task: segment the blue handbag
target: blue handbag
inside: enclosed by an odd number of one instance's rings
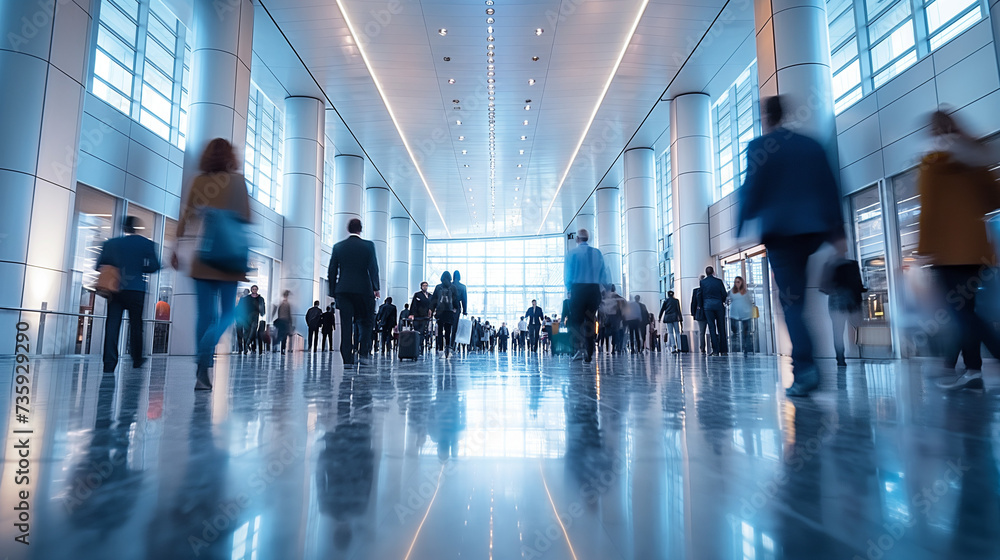
[[[249,249],[249,238],[246,228],[246,224],[238,214],[232,211],[214,208],[205,208],[203,214],[203,228],[198,253],[199,260],[204,264],[221,271],[232,273],[244,273],[248,271]]]

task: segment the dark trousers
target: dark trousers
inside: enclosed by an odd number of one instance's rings
[[[595,325],[597,318],[597,312],[602,301],[600,288],[600,284],[573,284],[570,291],[569,330],[576,350],[583,351],[586,358],[590,360],[595,350]]]
[[[277,332],[277,336],[280,342],[280,349],[282,353],[285,353],[287,346],[287,341],[291,334],[291,325],[289,321],[284,319],[278,319],[274,321]]]
[[[641,352],[643,348],[642,344],[641,323],[639,320],[627,320],[626,324],[628,332],[629,342],[631,346],[632,352],[636,353]]]
[[[333,331],[324,329],[322,333],[322,351],[326,351],[328,343],[329,341],[329,347],[332,351],[333,347],[333,336],[332,338]]]
[[[728,353],[728,346],[726,334],[727,330],[725,324],[725,308],[719,302],[719,309],[705,309],[705,314],[707,321],[712,347],[714,353]]]
[[[439,319],[438,322],[438,335],[437,333],[438,350],[449,349],[453,346],[454,323],[449,322],[445,322],[445,320]]]
[[[145,293],[140,291],[122,291],[110,297],[108,304],[103,359],[105,373],[115,372],[119,358],[118,351],[122,319],[125,311],[129,313],[129,351],[134,364],[142,363],[143,359],[143,329],[142,312],[144,304]]]
[[[702,353],[706,353],[706,341],[708,324],[707,320],[697,320],[698,328],[699,346]]]
[[[383,353],[392,352],[393,334],[393,327],[384,327],[381,331],[381,345]]]
[[[856,337],[860,323],[860,309],[846,310],[835,309],[831,308],[830,313],[833,331],[834,343],[836,357],[840,360],[845,359],[845,327],[849,324],[853,327]]]
[[[508,338],[506,337],[503,337],[499,338],[499,351],[502,352],[507,352],[507,348]]]
[[[811,368],[814,363],[812,338],[804,318],[808,258],[824,243],[824,237],[818,233],[800,236],[770,239],[765,241],[768,259],[779,293],[779,297],[792,347],[792,357],[793,373],[797,373],[806,368]]]
[[[734,338],[734,351],[741,351],[745,353],[753,352],[753,348],[750,329],[752,319],[747,319],[743,320],[737,319],[730,319],[730,330]],[[739,349],[735,348],[736,342],[739,342]]]
[[[342,327],[341,354],[345,364],[353,364],[355,352],[366,358],[372,350],[371,334],[373,330],[375,301],[373,294],[342,293],[336,295],[336,306],[340,313]]]
[[[531,352],[537,351],[539,342],[541,325],[539,324],[529,324],[529,344]]]
[[[309,328],[308,335],[307,350],[311,350],[315,352],[318,347],[319,334],[320,330],[317,326],[317,328]]]
[[[945,351],[945,362],[947,366],[954,367],[960,350],[967,370],[980,370],[982,366],[981,347],[984,343],[994,357],[1000,357],[1000,336],[990,323],[986,321],[976,313],[976,292],[986,278],[979,265],[957,265],[955,266],[936,266],[932,268],[937,276],[947,306],[947,310],[956,326],[957,335],[949,338],[949,347]],[[993,271],[989,270],[985,273],[992,275]]]

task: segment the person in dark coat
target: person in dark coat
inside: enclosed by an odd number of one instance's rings
[[[384,354],[392,350],[393,332],[397,324],[397,308],[392,302],[392,298],[388,297],[379,310],[375,320],[377,327],[380,331],[382,343],[382,353]]]
[[[532,299],[531,304],[524,316],[528,319],[529,345],[530,349],[533,353],[537,351],[544,315],[543,309],[537,305],[537,300]]]
[[[327,344],[329,341],[329,348],[333,350],[333,340],[332,335],[335,328],[336,317],[333,305],[328,305],[322,316],[322,351],[327,351]]]
[[[868,290],[863,284],[858,261],[847,259],[844,255],[827,265],[827,269],[824,275],[824,284],[820,290],[828,294],[828,305],[833,327],[834,344],[838,366],[846,366],[845,347],[844,341],[845,327],[849,324],[857,331],[861,324],[862,294]]]
[[[716,356],[728,354],[727,332],[725,321],[726,312],[725,303],[729,297],[728,291],[722,280],[715,277],[714,267],[707,267],[705,278],[700,281],[700,306],[704,309],[713,351],[711,355]]]
[[[336,298],[336,306],[340,313],[342,328],[341,353],[345,365],[354,365],[356,351],[362,364],[366,364],[372,347],[371,334],[373,329],[375,310],[375,300],[380,298],[379,271],[374,242],[361,239],[362,224],[360,219],[354,218],[348,224],[349,237],[339,242],[333,247],[329,268],[329,295]],[[358,340],[354,340],[355,326],[359,333]]]
[[[682,315],[679,299],[675,298],[673,291],[668,291],[667,296],[662,305],[659,314],[659,320],[665,324],[665,332],[667,347],[674,353],[680,352],[680,345],[679,340]]]
[[[256,284],[250,287],[249,294],[241,299],[237,307],[237,315],[246,325],[246,344],[244,350],[251,353],[255,351],[262,353],[263,351],[258,334],[258,319],[266,313],[266,307],[264,298],[259,293],[259,288]]]
[[[305,318],[308,330],[308,340],[307,351],[316,352],[319,344],[319,333],[322,326],[322,319],[323,311],[319,304],[318,299],[314,304],[307,312]]]
[[[747,222],[758,221],[761,238],[766,248],[771,271],[778,289],[792,348],[792,365],[795,381],[785,394],[794,397],[806,395],[819,386],[819,371],[814,362],[812,340],[804,315],[808,258],[825,243],[844,244],[845,234],[840,193],[837,179],[823,146],[815,140],[794,132],[782,126],[784,112],[781,97],[772,97],[762,101],[762,117],[766,132],[747,146],[747,159],[750,163],[743,186],[738,190],[739,202],[738,237]]]
[[[123,315],[127,310],[129,317],[129,345],[133,368],[138,368],[144,366],[143,347],[144,336],[143,311],[146,293],[148,288],[146,274],[157,272],[160,266],[155,243],[136,233],[142,227],[142,223],[137,217],[128,216],[124,223],[124,236],[106,240],[103,245],[95,267],[98,271],[104,265],[116,267],[120,274],[119,291],[108,298],[107,317],[103,355],[104,373],[114,373],[118,363],[118,346]]]
[[[692,316],[698,325],[698,344],[701,353],[706,353],[707,321],[701,302],[701,287],[693,289],[690,307]],[[706,278],[702,274],[699,278],[699,286],[701,281]]]
[[[461,274],[457,269],[453,273],[453,283],[459,298],[460,310],[461,316],[467,316],[467,287],[460,282],[461,278]],[[452,332],[453,341],[457,336],[459,318],[456,318],[453,328],[453,334]]]
[[[413,329],[424,337],[425,342],[429,342],[429,326],[432,315],[432,311],[430,303],[431,296],[428,290],[428,283],[425,281],[420,283],[420,290],[413,295],[410,305],[410,317],[413,321]]]
[[[451,274],[446,270],[441,276],[441,282],[435,288],[431,298],[430,305],[438,324],[438,348],[443,349],[447,358],[453,349],[453,326],[456,321],[460,307],[458,291],[452,281]]]

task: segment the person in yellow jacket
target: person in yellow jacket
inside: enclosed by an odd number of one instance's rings
[[[932,114],[930,130],[935,146],[921,160],[918,179],[921,207],[918,253],[925,259],[935,273],[950,320],[957,330],[952,347],[945,355],[946,365],[954,366],[960,350],[966,366],[965,372],[956,379],[937,383],[943,389],[983,389],[981,347],[984,343],[993,355],[1000,356],[1000,337],[993,326],[976,314],[976,292],[994,273],[996,253],[987,236],[985,215],[1000,207],[1000,185],[989,169],[993,159],[984,145],[966,133],[950,115],[940,110]]]

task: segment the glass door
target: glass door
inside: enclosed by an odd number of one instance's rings
[[[862,324],[858,332],[858,347],[862,358],[880,358],[892,356],[892,338],[890,326],[891,313],[889,282],[884,225],[884,218],[878,186],[872,186],[850,197],[855,236],[855,253],[859,260],[863,283],[868,290],[864,295],[862,314]]]
[[[76,200],[76,223],[74,257],[71,273],[71,293],[74,301],[70,312],[81,314],[76,321],[73,342],[66,350],[76,354],[88,354],[92,352],[100,352],[102,347],[104,320],[94,320],[93,316],[103,316],[106,312],[106,301],[96,295],[93,286],[96,282],[98,273],[95,267],[102,248],[103,242],[116,234],[115,225],[120,221],[115,219],[117,202],[114,197],[82,185],[78,185]]]
[[[748,292],[752,297],[756,309],[751,324],[751,341],[754,353],[773,354],[775,350],[770,291],[770,277],[766,254],[762,245],[739,254],[723,259],[722,265],[723,279],[728,289],[732,289],[736,276],[741,276],[746,283]],[[729,348],[737,348],[741,347],[730,330]]]

